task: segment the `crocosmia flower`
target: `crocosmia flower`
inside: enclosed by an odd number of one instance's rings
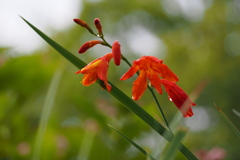
[[[191,106],[196,106],[196,104],[192,102],[186,93],[178,86],[173,82],[171,82],[166,80],[160,79],[161,83],[164,87],[169,96],[169,100],[173,102],[181,112],[182,113],[184,117],[191,117],[193,114]]]
[[[100,40],[93,40],[89,41],[83,44],[80,48],[78,52],[79,53],[84,53],[85,52],[90,48],[98,44],[103,44],[104,46],[104,42]]]
[[[112,52],[113,56],[114,62],[118,67],[120,65],[121,57],[121,56],[120,44],[117,40],[113,42],[112,47]]]
[[[134,100],[138,100],[143,94],[147,87],[147,79],[149,80],[152,86],[156,89],[159,94],[162,94],[161,82],[160,77],[167,80],[172,82],[176,82],[178,81],[178,77],[169,69],[167,65],[163,64],[163,60],[161,60],[153,56],[144,56],[134,61],[132,66],[121,78],[121,80],[125,80],[131,77],[138,71],[140,71],[139,74],[138,78],[134,81],[132,91],[132,97]]]
[[[110,93],[111,88],[112,88],[110,84],[108,84],[107,75],[109,64],[109,62],[113,57],[112,53],[109,53],[105,55],[104,56],[97,59],[93,61],[87,65],[79,71],[76,72],[76,74],[80,73],[84,74],[84,76],[81,82],[84,86],[88,86],[95,82],[99,79],[99,80],[103,81],[105,87]]]

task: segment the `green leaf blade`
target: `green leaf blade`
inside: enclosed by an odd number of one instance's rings
[[[130,143],[137,149],[141,152],[148,158],[152,160],[156,160],[142,148],[137,144],[131,140],[126,136],[116,129],[114,128],[110,125],[108,125],[108,126],[121,136]]]
[[[224,114],[224,113],[215,103],[215,106],[224,118],[232,128],[234,130],[240,140],[240,133],[238,129],[236,127],[227,116],[228,115]]]

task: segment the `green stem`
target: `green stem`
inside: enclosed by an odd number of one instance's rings
[[[165,123],[169,130],[170,130],[170,127],[168,123],[164,113],[158,100],[157,99],[157,98],[153,90],[149,85],[148,88],[150,91],[155,101],[160,112]]]

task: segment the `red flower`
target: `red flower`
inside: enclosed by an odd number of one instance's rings
[[[90,48],[98,44],[100,44],[104,45],[104,42],[100,40],[92,40],[90,41],[89,41],[83,44],[79,50],[78,53],[84,53],[85,52]]]
[[[106,89],[110,92],[111,88],[111,86],[112,85],[108,84],[107,75],[109,64],[109,62],[113,57],[112,53],[109,53],[105,55],[104,56],[97,59],[93,61],[79,71],[76,72],[76,74],[80,73],[84,74],[84,75],[83,79],[81,83],[85,86],[91,85],[91,84],[95,82],[99,79],[104,82],[104,85]]]
[[[178,86],[173,82],[172,82],[165,80],[161,79],[160,81],[163,86],[165,87],[166,91],[167,92],[169,96],[169,100],[173,102],[182,113],[184,117],[191,117],[193,114],[191,106],[196,106],[196,104],[192,102],[186,93]]]
[[[120,65],[121,55],[120,44],[117,40],[113,42],[112,47],[112,51],[114,62],[118,67]]]
[[[147,78],[151,83],[151,84],[157,91],[160,95],[162,93],[160,77],[169,81],[176,82],[178,81],[178,77],[169,69],[167,65],[163,64],[163,60],[161,60],[155,57],[151,56],[144,56],[133,62],[133,66],[121,77],[121,80],[125,80],[131,77],[140,69],[140,73],[137,79],[137,80],[134,81],[132,91],[132,97],[134,100],[138,100],[143,94],[147,87]]]

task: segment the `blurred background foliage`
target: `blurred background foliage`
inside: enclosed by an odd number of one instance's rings
[[[206,85],[196,100],[197,106],[193,108],[195,114],[192,118],[184,119],[181,124],[191,128],[183,143],[196,154],[204,150],[209,151],[218,147],[222,154],[226,153],[223,159],[236,160],[240,158],[239,145],[239,139],[231,128],[216,109],[214,103],[218,105],[236,126],[240,129],[239,118],[232,110],[240,111],[240,102],[239,98],[240,90],[239,80],[240,76],[240,0],[197,0],[193,1],[187,0],[134,0],[130,1],[118,0],[111,1],[103,0],[84,0],[81,5],[82,9],[81,14],[71,18],[79,18],[85,21],[94,28],[93,19],[100,18],[106,39],[110,44],[117,39],[121,44],[123,53],[131,62],[143,55],[153,55],[162,59],[180,78],[179,84],[188,94],[196,92],[195,88],[203,81]],[[74,74],[77,69],[54,50],[47,46],[27,55],[21,54],[9,54],[9,48],[0,48],[0,123],[0,159],[6,160],[19,159],[32,159],[37,146],[35,146],[44,104],[51,81],[56,71],[62,72],[60,80],[46,126],[39,152],[38,159],[72,159],[84,159],[84,155],[87,159],[132,160],[145,159],[143,155],[136,150],[127,142],[109,128],[107,124],[112,125],[147,150],[151,152],[163,147],[159,142],[160,137],[138,118],[126,109],[110,95],[95,84],[84,88],[80,83],[82,76]],[[96,39],[83,28],[73,23],[71,28],[55,34],[52,38],[87,63],[111,51],[110,49],[103,46],[96,46],[80,56],[77,52],[80,46],[87,41]],[[131,87],[134,77],[126,81],[119,81],[120,76],[127,71],[128,67],[125,63],[118,67],[110,63],[109,80],[131,97]],[[138,103],[154,117],[162,123],[162,119],[152,98],[147,91]],[[167,94],[157,95],[167,115],[167,118],[170,122],[178,111],[174,105],[167,100]],[[185,159],[179,152],[178,159]]]

